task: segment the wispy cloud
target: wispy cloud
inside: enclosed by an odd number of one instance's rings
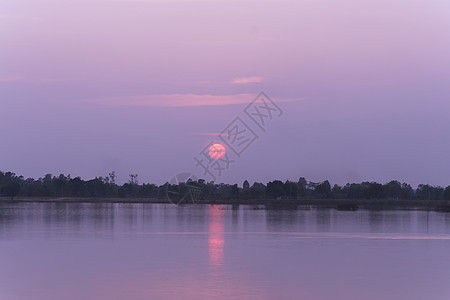
[[[251,77],[247,77],[237,78],[233,79],[232,82],[234,84],[240,84],[257,83],[262,82],[262,77],[256,76],[249,76]]]
[[[217,136],[221,135],[222,136],[232,136],[231,134],[223,133],[215,133],[199,132],[194,133],[197,135],[210,136]]]
[[[120,96],[85,99],[81,101],[85,102],[96,103],[98,104],[116,106],[155,106],[176,107],[199,106],[217,106],[248,103],[254,100],[255,95],[251,94],[218,95],[182,94],[164,94],[160,95],[152,95],[130,96]]]
[[[215,133],[199,132],[194,133],[197,135],[212,136],[217,136],[221,133]]]

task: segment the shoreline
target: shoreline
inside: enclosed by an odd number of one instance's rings
[[[267,209],[272,209],[291,210],[316,208],[329,209],[335,209],[343,211],[355,211],[360,209],[369,210],[420,210],[431,211],[450,212],[450,200],[407,200],[367,199],[286,199],[279,200],[271,199],[247,199],[245,200],[195,200],[194,203],[190,202],[184,202],[179,205],[190,205],[194,204],[213,205],[240,205],[263,206]],[[175,204],[168,199],[146,198],[125,198],[65,197],[50,197],[46,198],[26,197],[20,197],[12,199],[5,197],[0,197],[0,202],[7,203],[94,203],[141,204],[149,203],[150,204]]]

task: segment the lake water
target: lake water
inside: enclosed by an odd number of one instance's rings
[[[46,299],[238,299],[381,300],[450,300],[450,214],[433,212],[405,211],[367,211],[345,212],[330,210],[301,210],[293,211],[265,210],[250,206],[194,205],[177,207],[172,205],[154,204],[128,204],[2,203],[0,207],[0,299]]]

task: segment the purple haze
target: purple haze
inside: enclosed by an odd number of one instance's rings
[[[98,0],[33,1],[5,0],[0,6],[0,125],[2,136],[0,147],[0,169],[35,178],[51,173],[57,175],[61,173],[88,178],[106,175],[114,169],[118,175],[118,182],[125,182],[129,173],[138,173],[140,182],[163,183],[178,172],[189,171],[201,176],[192,159],[207,143],[244,109],[246,100],[263,90],[278,103],[284,112],[218,181],[241,183],[245,180],[265,182],[275,179],[296,180],[301,176],[313,181],[329,180],[341,184],[351,181],[387,181],[395,179],[415,184],[450,185],[450,38],[450,2],[445,0],[335,1],[193,1],[189,0],[159,1]]]

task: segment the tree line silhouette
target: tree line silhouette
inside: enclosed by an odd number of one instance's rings
[[[195,190],[197,199],[212,200],[281,199],[381,199],[404,200],[450,200],[450,185],[445,188],[426,184],[421,184],[414,190],[411,185],[394,180],[384,184],[373,182],[349,183],[343,186],[335,184],[332,187],[328,180],[321,182],[311,182],[302,177],[296,182],[275,180],[265,184],[256,182],[251,185],[246,179],[242,186],[221,183],[207,182],[203,179],[182,183],[175,185],[167,183],[158,186],[150,183],[139,184],[137,174],[130,174],[128,182],[121,185],[115,183],[116,175],[114,171],[110,173],[105,177],[99,177],[89,180],[63,175],[55,176],[48,174],[39,179],[25,178],[14,173],[0,171],[0,196],[11,198],[18,197],[79,197],[102,198],[149,198],[160,199],[167,198],[167,190],[178,191],[189,189]]]

